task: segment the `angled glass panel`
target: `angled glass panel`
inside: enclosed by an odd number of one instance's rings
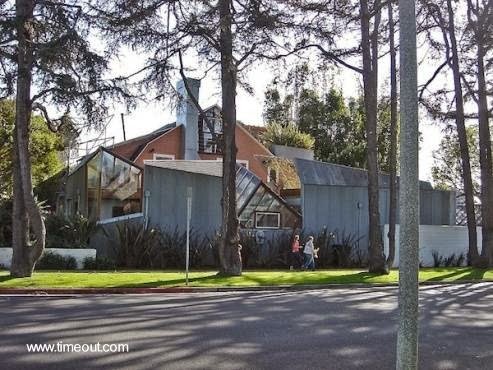
[[[100,189],[101,162],[101,151],[93,157],[86,165],[87,169],[87,217],[94,220],[99,218],[98,209]]]

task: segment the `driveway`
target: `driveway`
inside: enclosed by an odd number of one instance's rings
[[[64,297],[58,296],[0,296],[0,368],[7,369],[219,369],[394,369],[397,316],[397,289],[393,287],[346,288],[337,288],[311,291],[219,293]],[[420,325],[420,369],[493,369],[493,283],[425,286],[420,289],[421,320]],[[25,344],[128,344],[128,352],[120,353],[98,352],[29,353]]]

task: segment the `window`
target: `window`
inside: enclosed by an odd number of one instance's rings
[[[255,215],[255,224],[256,228],[265,228],[278,229],[280,226],[280,213],[270,212],[256,212]]]
[[[270,182],[277,183],[277,173],[275,169],[271,167],[268,167],[268,173],[267,182],[270,183]]]
[[[175,159],[175,155],[167,154],[154,153],[153,156],[153,160],[173,160]]]
[[[200,114],[198,123],[199,145],[199,152],[210,153],[222,153],[223,128],[222,125],[221,112],[217,109],[213,108],[205,112],[207,120]],[[208,122],[210,123],[211,127],[206,123]]]

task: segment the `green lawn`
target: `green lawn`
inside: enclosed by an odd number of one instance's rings
[[[168,271],[145,271],[93,272],[84,271],[80,272],[65,271],[59,272],[35,272],[32,278],[10,278],[8,271],[0,271],[0,288],[89,288],[112,287],[160,287],[185,286],[185,276],[184,272]],[[336,284],[359,283],[398,283],[398,271],[394,270],[388,275],[375,275],[362,270],[347,269],[339,270],[320,270],[313,272],[287,271],[274,270],[268,271],[245,271],[241,277],[217,277],[215,271],[190,272],[190,286],[199,287],[248,287],[282,285]],[[481,281],[493,281],[493,269],[487,270],[481,270],[469,268],[432,268],[420,270],[420,281]]]

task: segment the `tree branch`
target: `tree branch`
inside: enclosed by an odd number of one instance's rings
[[[200,113],[208,128],[214,140],[219,144],[217,135],[216,135],[214,127],[206,115],[196,98],[193,94],[188,84],[187,78],[184,72],[184,68],[181,51],[178,51],[179,60],[180,66],[179,72],[182,79],[183,79],[185,88],[189,97],[194,105]]]

